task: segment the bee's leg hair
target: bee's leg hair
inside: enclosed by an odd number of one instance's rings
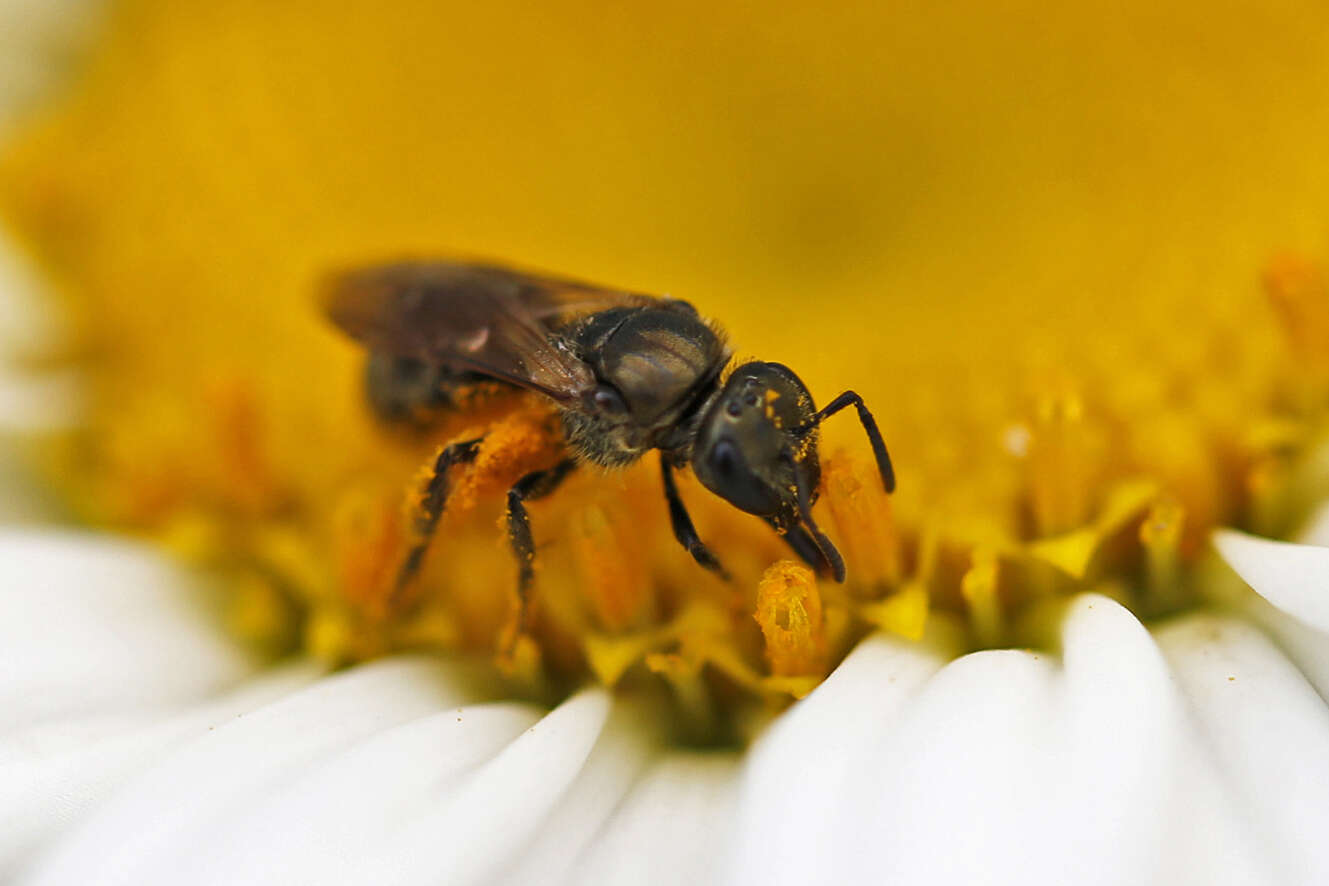
[[[445,507],[450,488],[449,477],[452,466],[472,462],[477,454],[483,437],[447,445],[438,455],[431,473],[422,490],[417,511],[414,515],[413,529],[415,541],[406,556],[398,572],[390,600],[395,603],[400,600],[407,587],[419,571]]]

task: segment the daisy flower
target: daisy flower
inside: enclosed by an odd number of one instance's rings
[[[1026,9],[644,7],[561,0],[544,6],[239,0],[208,6],[125,0],[106,9],[10,4],[0,156],[4,465],[0,539],[0,877],[19,883],[1328,883],[1329,691],[1329,277],[1325,269],[1327,16],[1315,6]],[[682,495],[733,578],[703,572],[673,540],[653,456],[621,473],[583,471],[530,511],[539,549],[530,629],[516,631],[513,567],[500,530],[504,488],[557,456],[542,402],[490,391],[427,429],[383,425],[366,408],[362,353],[338,336],[318,308],[315,283],[330,269],[408,255],[482,254],[688,299],[726,326],[739,351],[794,365],[820,402],[852,386],[874,409],[895,457],[901,490],[887,497],[854,422],[826,425],[818,515],[850,566],[842,586],[803,568],[767,527],[681,478]],[[407,600],[392,592],[422,496],[421,471],[448,442],[482,435]]]

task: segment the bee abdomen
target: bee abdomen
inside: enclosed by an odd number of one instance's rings
[[[371,353],[365,369],[366,394],[372,410],[383,421],[393,423],[428,424],[442,413],[453,411],[460,406],[463,394],[481,382],[499,384],[493,380],[473,372],[460,372],[413,358],[381,353]]]

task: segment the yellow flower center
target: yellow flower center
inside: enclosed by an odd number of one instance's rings
[[[1325,486],[1313,460],[1329,403],[1329,292],[1320,266],[1277,249],[1315,245],[1329,195],[1320,149],[1329,128],[1320,86],[1329,70],[1329,29],[1315,10],[1230,17],[1197,3],[1200,36],[1161,54],[1137,38],[1156,31],[1153,3],[1014,15],[979,4],[954,16],[858,9],[831,16],[795,5],[753,12],[701,4],[613,8],[567,0],[534,17],[524,5],[406,3],[387,12],[368,0],[188,5],[143,0],[122,5],[72,94],[31,122],[0,159],[0,208],[67,291],[93,399],[89,425],[59,454],[58,473],[89,520],[154,536],[228,575],[234,628],[277,652],[299,647],[338,664],[422,645],[489,656],[517,692],[555,695],[588,678],[616,686],[663,686],[703,730],[726,728],[809,692],[868,630],[951,636],[960,648],[1020,642],[1035,615],[1080,589],[1107,592],[1145,617],[1168,613],[1196,599],[1190,576],[1217,524],[1287,534]],[[793,365],[822,404],[847,387],[861,392],[877,416],[896,462],[901,491],[888,499],[852,417],[834,418],[825,429],[819,519],[849,563],[844,586],[814,577],[760,521],[737,512],[685,475],[679,483],[701,534],[734,575],[728,583],[704,571],[673,541],[654,457],[623,473],[581,472],[530,509],[538,550],[532,629],[514,642],[515,568],[504,546],[502,490],[559,454],[547,406],[533,397],[491,391],[428,432],[381,426],[370,417],[361,388],[362,353],[335,334],[316,308],[313,283],[327,268],[386,258],[470,252],[687,299],[728,328],[739,352]],[[392,595],[428,464],[447,442],[483,435],[485,443],[463,469],[422,574],[403,600]]]

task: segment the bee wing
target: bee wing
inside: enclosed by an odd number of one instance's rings
[[[575,314],[644,301],[651,297],[615,291],[573,281],[533,275],[495,266],[444,262],[404,262],[348,271],[333,276],[325,290],[324,305],[329,318],[343,331],[373,350],[491,376],[566,402],[577,398],[595,386],[592,370],[549,333],[557,323]]]

